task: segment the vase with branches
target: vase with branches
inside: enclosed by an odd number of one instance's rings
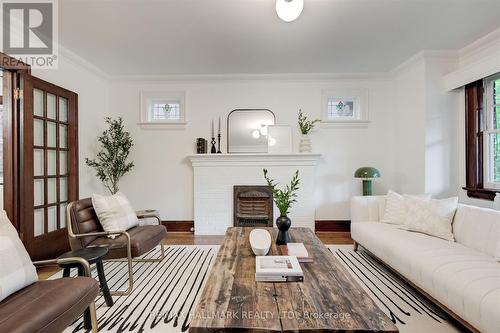
[[[297,192],[299,189],[300,178],[298,169],[295,173],[290,182],[291,183],[286,185],[283,189],[279,189],[276,181],[268,176],[268,170],[263,168],[264,177],[271,188],[273,195],[273,199],[277,207],[280,212],[280,216],[276,219],[276,225],[279,230],[276,242],[278,245],[287,244],[289,240],[288,231],[291,225],[291,221],[288,215],[292,204],[296,202]]]
[[[121,178],[134,167],[134,163],[127,161],[130,151],[133,145],[133,141],[129,132],[124,130],[123,120],[120,116],[117,120],[106,116],[105,121],[109,127],[97,138],[100,148],[95,159],[86,158],[85,163],[89,166],[95,169],[97,177],[112,194],[114,194],[119,191],[118,183]]]
[[[298,124],[302,135],[299,146],[299,152],[312,152],[312,146],[311,141],[309,135],[310,131],[317,125],[315,124],[321,121],[319,119],[309,120],[307,116],[303,113],[301,109],[299,109],[298,120]]]

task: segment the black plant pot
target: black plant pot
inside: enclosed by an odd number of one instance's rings
[[[277,226],[279,230],[276,242],[277,245],[285,245],[289,242],[289,238],[288,231],[291,225],[291,220],[286,216],[281,216],[277,218],[276,222],[276,226]]]

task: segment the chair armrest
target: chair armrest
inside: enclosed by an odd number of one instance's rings
[[[86,277],[91,277],[91,273],[90,266],[88,262],[88,261],[83,258],[79,257],[68,257],[70,258],[53,259],[37,261],[33,262],[33,265],[37,267],[49,266],[62,264],[75,263],[80,264],[83,268]]]
[[[126,234],[127,237],[128,235],[129,234],[125,231],[112,231],[114,232],[107,231],[104,231],[100,232],[93,232],[81,234],[72,234],[71,237],[77,238],[81,238],[97,236],[104,236],[113,235]]]
[[[381,217],[385,208],[385,196],[355,196],[351,198],[350,205],[351,219],[351,223],[368,222],[376,222],[380,221]]]
[[[158,225],[162,225],[160,216],[157,210],[141,210],[140,211],[136,211],[136,215],[138,219],[142,219],[153,218],[157,220],[158,224]]]

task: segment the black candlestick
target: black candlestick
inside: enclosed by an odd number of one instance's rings
[[[222,153],[220,149],[221,139],[221,135],[219,132],[218,137],[218,147],[217,152],[218,154]]]
[[[211,152],[212,154],[217,152],[216,149],[215,145],[216,143],[215,137],[212,137],[211,144]]]

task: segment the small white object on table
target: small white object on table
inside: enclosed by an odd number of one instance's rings
[[[255,229],[250,232],[249,239],[250,244],[253,252],[256,256],[266,256],[269,251],[271,244],[271,235],[267,230],[263,229]]]

